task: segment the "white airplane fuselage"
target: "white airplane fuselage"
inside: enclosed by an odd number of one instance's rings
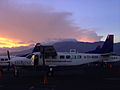
[[[116,62],[120,61],[120,56],[112,55],[108,57],[104,57],[100,54],[94,54],[78,53],[73,53],[63,52],[65,53],[61,52],[59,52],[58,51],[57,56],[49,56],[45,57],[45,65],[48,66],[73,66],[77,65],[76,66],[89,63],[96,62],[100,62],[104,61],[105,62]],[[43,64],[43,59],[41,55],[40,56],[40,52],[35,52],[37,53],[34,53],[30,55],[29,55],[26,57],[15,57],[11,59],[12,60],[4,61],[0,61],[0,66],[5,66],[9,64],[9,63],[6,63],[9,61],[10,62],[10,65],[23,66],[34,66],[35,64],[35,57],[37,61],[37,65],[36,63],[37,66],[42,66]]]

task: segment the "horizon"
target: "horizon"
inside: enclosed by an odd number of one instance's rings
[[[82,43],[97,43],[101,42],[104,43],[105,41],[100,40],[102,41],[90,42],[86,42],[78,41],[74,41],[70,40],[72,41],[68,40],[69,41],[65,40],[65,42],[63,39],[63,41],[49,42],[43,42],[40,44],[45,45],[54,45],[56,43],[69,42],[75,42],[79,43],[77,42]],[[32,43],[28,45],[21,46],[15,47],[17,46],[13,47],[0,47],[0,49],[11,49],[24,48],[25,50],[26,47],[31,48],[33,48],[36,44],[37,43]],[[120,42],[114,42],[114,44],[120,43]],[[41,42],[36,42],[39,43]]]
[[[92,50],[94,50],[98,45],[102,47],[102,46],[104,42],[105,41],[93,42],[95,43],[87,42],[82,42],[76,41],[78,42],[72,41],[60,41],[60,45],[59,42],[53,44],[55,48],[58,52],[61,52],[61,49],[62,51],[63,52],[67,50],[68,53],[68,49],[75,48],[79,51],[82,52],[86,52]],[[29,53],[32,52],[32,51],[35,46],[33,43],[32,45],[28,46],[13,47],[9,48],[9,47],[0,48],[0,55],[2,56],[6,55],[5,56],[7,55],[7,51],[9,50],[11,55],[24,55]],[[114,52],[118,54],[119,56],[120,54],[119,50],[120,42],[118,43],[114,43],[115,47],[114,48]],[[68,44],[67,48],[63,49],[62,50],[61,47],[63,48],[63,46],[66,47],[66,44],[67,42],[73,42],[71,44],[69,43],[69,46]],[[82,45],[83,47],[80,46],[79,48],[78,45]],[[74,47],[73,45],[74,42]],[[48,43],[47,45],[49,45]],[[84,50],[83,48],[84,46]],[[91,47],[88,47],[89,46]]]

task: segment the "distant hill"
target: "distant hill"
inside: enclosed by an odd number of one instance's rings
[[[55,47],[57,51],[62,52],[69,52],[71,48],[72,49],[76,49],[78,53],[79,52],[85,52],[93,50],[97,47],[96,46],[100,45],[101,46],[102,46],[104,42],[101,41],[99,42],[90,43],[86,42],[59,42],[54,44],[54,48]],[[120,43],[115,43],[114,46],[114,52],[118,55],[120,55]]]
[[[9,50],[11,55],[21,55],[22,53],[22,55],[32,51],[34,45],[29,45],[31,46],[23,46],[19,47],[7,48],[0,48],[0,55],[6,55],[7,54],[7,50]]]
[[[54,46],[55,47],[57,51],[62,52],[69,52],[71,48],[72,49],[76,49],[78,53],[79,52],[86,52],[92,50],[96,48],[96,46],[101,45],[104,43],[102,42],[89,43],[87,42],[57,42],[59,43],[55,43]]]
[[[84,42],[70,41],[66,41],[62,42],[57,42],[52,45],[55,47],[56,51],[61,52],[69,52],[71,48],[72,49],[76,49],[78,53],[79,52],[85,52],[93,50],[97,47],[96,46],[100,45],[101,46],[102,46],[104,42],[100,41],[101,42],[96,42],[92,43]],[[34,48],[27,48],[21,51],[13,52],[10,53],[13,55],[23,55],[29,53],[31,53],[33,49]],[[115,43],[114,46],[114,52],[118,55],[120,55],[120,43]],[[6,55],[5,51],[3,54],[2,52],[2,55]],[[2,50],[1,48],[0,50]]]

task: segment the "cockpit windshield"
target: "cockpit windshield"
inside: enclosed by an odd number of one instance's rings
[[[26,58],[31,59],[34,54],[30,54],[26,56]]]

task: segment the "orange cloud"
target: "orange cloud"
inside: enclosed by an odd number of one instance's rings
[[[26,41],[44,42],[45,41],[56,38],[62,38],[66,39],[67,38],[71,38],[76,39],[82,41],[80,40],[87,42],[89,38],[89,40],[99,41],[101,38],[101,36],[98,36],[96,32],[88,29],[83,29],[77,25],[76,24],[72,19],[71,21],[72,13],[70,12],[58,12],[53,10],[48,7],[45,7],[40,4],[35,2],[34,4],[26,3],[24,2],[27,0],[23,0],[23,2],[19,3],[16,1],[22,1],[20,0],[2,0],[2,1],[0,4],[0,36],[4,37],[9,37],[18,39]],[[13,41],[6,41],[5,39],[5,42],[9,43],[9,46],[12,47],[16,46],[20,46],[22,45],[15,40]],[[87,39],[84,39],[84,37],[87,37]]]
[[[29,43],[24,43],[20,44],[21,41],[19,40],[11,39],[0,37],[0,47],[14,47],[27,46],[31,44]]]

